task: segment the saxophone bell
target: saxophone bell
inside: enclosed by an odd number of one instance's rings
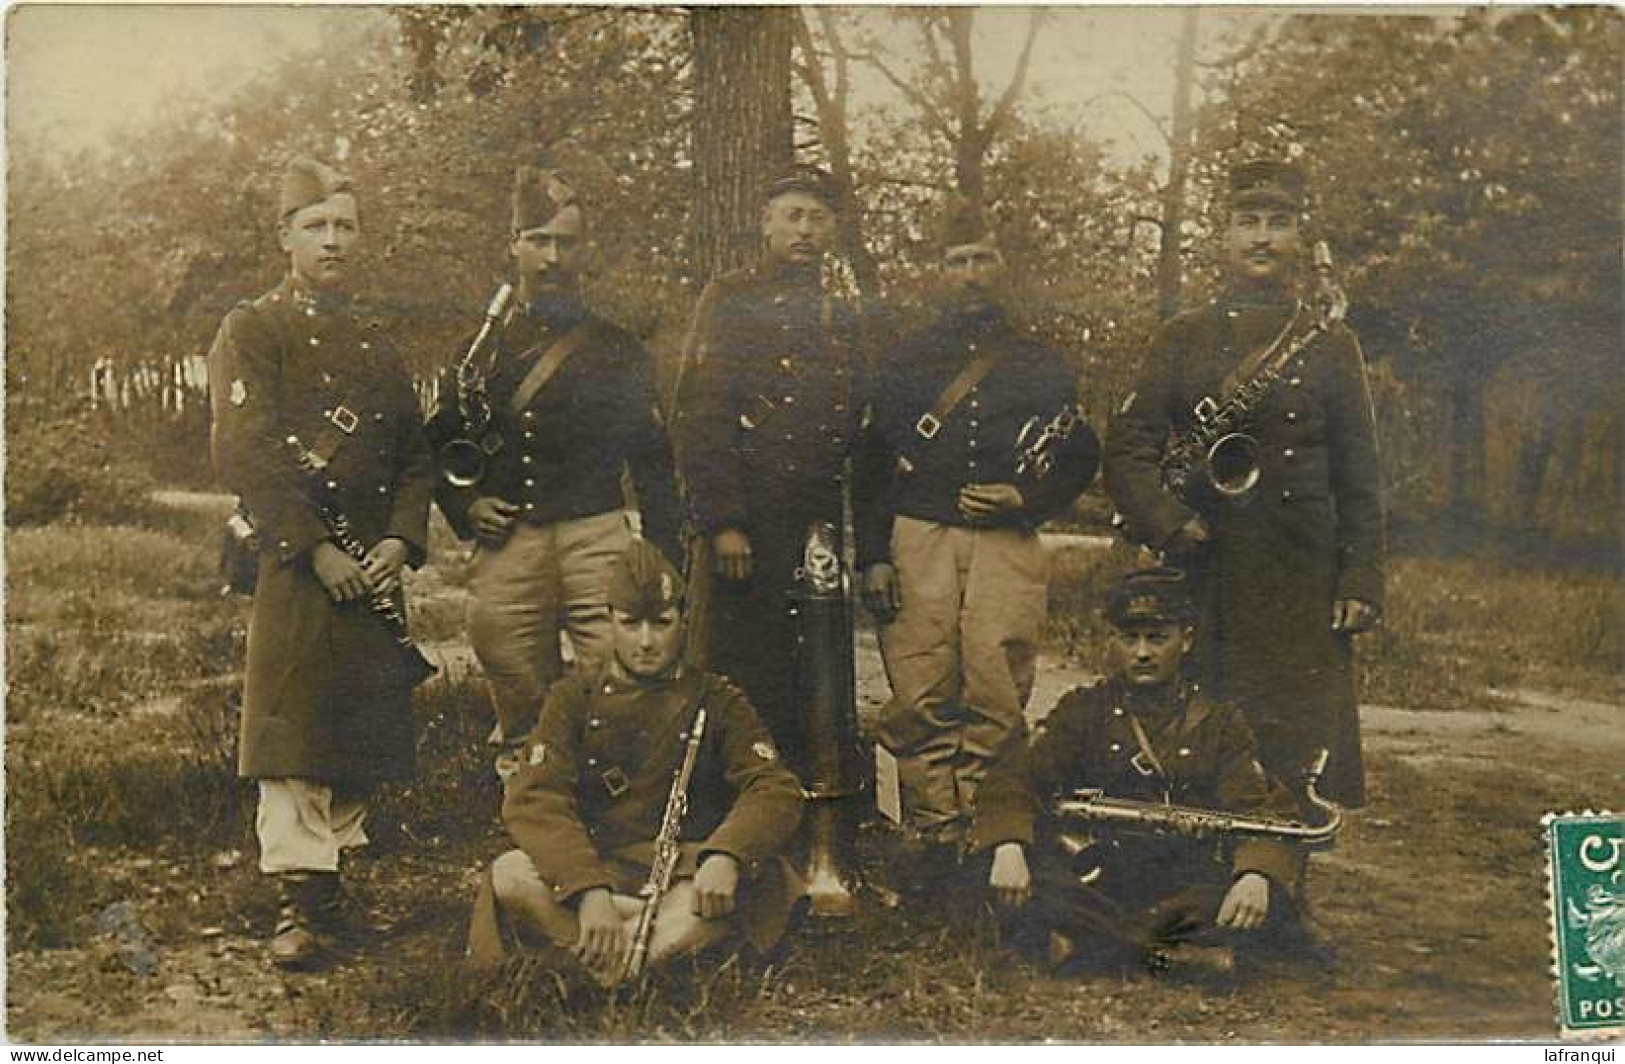
[[[1220,497],[1234,501],[1242,501],[1253,491],[1261,478],[1260,447],[1256,439],[1245,433],[1235,432],[1222,435],[1209,446],[1204,458],[1204,472],[1210,488]]]
[[[442,478],[450,486],[458,489],[475,487],[484,479],[487,467],[487,458],[484,450],[470,439],[458,438],[445,443],[438,452],[437,458]]]

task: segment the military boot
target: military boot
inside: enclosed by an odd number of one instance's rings
[[[270,957],[275,966],[288,970],[310,970],[321,966],[328,958],[328,947],[323,935],[336,921],[339,879],[336,872],[288,872],[279,877],[279,909],[277,926],[269,944]]]

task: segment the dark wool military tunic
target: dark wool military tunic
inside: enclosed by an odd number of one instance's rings
[[[821,293],[816,271],[783,269],[736,272],[719,279],[702,296],[690,338],[688,363],[679,396],[678,448],[692,519],[707,538],[732,527],[750,537],[754,569],[747,581],[731,581],[703,570],[694,574],[710,586],[697,589],[706,613],[696,632],[700,661],[742,684],[792,765],[802,765],[801,711],[795,700],[795,635],[786,606],[810,526],[821,521],[842,528],[845,465],[864,401],[856,319],[850,307]]]
[[[565,900],[595,887],[635,893],[648,869],[674,775],[683,760],[686,734],[700,706],[707,710],[706,730],[691,780],[678,877],[692,876],[704,855],[724,852],[740,862],[746,922],[763,946],[781,933],[796,891],[793,875],[780,857],[801,822],[801,789],[742,693],[720,677],[689,668],[675,680],[650,686],[615,678],[607,666],[560,680],[550,691],[535,730],[528,739],[520,772],[509,783],[502,816],[514,841],[531,860],[541,878]]]
[[[432,469],[410,380],[398,356],[376,327],[347,305],[323,306],[288,282],[253,302],[240,304],[225,318],[209,355],[215,464],[224,483],[242,497],[264,540],[249,636],[239,770],[247,778],[301,777],[332,783],[363,783],[410,774],[413,756],[409,682],[396,667],[398,647],[366,601],[334,605],[310,568],[310,551],[330,534],[280,441],[294,433],[307,448],[332,452],[325,476],[357,539],[369,548],[385,537],[398,537],[408,545],[410,565],[424,560]]]
[[[1340,324],[1291,361],[1281,384],[1258,408],[1247,430],[1261,445],[1261,478],[1250,502],[1206,504],[1202,510],[1214,537],[1196,560],[1169,559],[1192,569],[1203,608],[1199,654],[1208,691],[1243,708],[1259,741],[1265,764],[1284,780],[1294,780],[1319,747],[1332,751],[1323,790],[1346,805],[1363,803],[1364,787],[1350,638],[1330,629],[1332,603],[1346,597],[1382,605],[1383,536],[1381,499],[1372,407],[1359,342]],[[1206,396],[1220,396],[1223,380],[1247,354],[1271,342],[1289,318],[1291,306],[1214,305],[1174,317],[1159,331],[1133,397],[1111,424],[1105,451],[1106,486],[1137,540],[1159,546],[1191,516],[1192,510],[1161,487],[1160,460],[1169,432],[1189,430],[1193,405]]]
[[[490,430],[501,441],[480,484],[459,490],[439,480],[435,498],[457,535],[472,538],[467,509],[481,495],[501,498],[520,506],[519,520],[538,525],[599,514],[623,508],[622,470],[629,469],[645,535],[675,559],[679,553],[679,508],[670,446],[657,402],[651,357],[634,336],[584,310],[579,316],[545,325],[527,312],[515,313],[495,335],[496,369],[487,386],[492,415]],[[579,323],[587,331],[581,343],[520,413],[509,406],[519,385],[546,351]],[[453,364],[442,378],[438,404],[427,427],[436,448],[462,432]]]
[[[1001,312],[973,317],[946,314],[927,328],[909,336],[880,361],[874,398],[874,418],[855,458],[857,560],[860,568],[889,559],[892,522],[896,515],[958,527],[971,524],[958,511],[958,493],[967,484],[1015,483],[1024,490],[1025,508],[1018,522],[1032,528],[1067,508],[1093,477],[1093,464],[1058,469],[1041,481],[1019,481],[1015,474],[1016,440],[1024,425],[1035,416],[1045,422],[1076,398],[1076,377],[1061,354],[1014,330]],[[967,364],[990,351],[999,352],[1000,361],[943,420],[933,439],[923,439],[916,426]],[[901,455],[909,471],[898,468]]]
[[[1061,698],[1030,744],[1024,728],[1012,734],[992,764],[977,796],[970,843],[981,851],[1011,840],[1032,846],[1053,846],[1055,825],[1047,812],[1053,800],[1085,788],[1103,789],[1110,797],[1181,805],[1287,819],[1298,817],[1297,800],[1261,768],[1251,730],[1237,708],[1194,694],[1160,722],[1147,715],[1140,722],[1163,770],[1159,772],[1143,756],[1129,718],[1123,689],[1108,680],[1089,688],[1076,688]],[[1297,849],[1290,843],[1253,839],[1236,843],[1230,864],[1233,877],[1254,870],[1289,890],[1297,879]],[[1141,856],[1167,864],[1171,873],[1189,878],[1213,860],[1214,841],[1168,839],[1141,848]]]

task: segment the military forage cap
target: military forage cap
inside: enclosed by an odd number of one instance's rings
[[[646,539],[639,538],[633,540],[625,552],[612,562],[607,583],[607,599],[611,608],[639,620],[656,618],[670,608],[683,606],[686,590],[682,576],[661,551]]]
[[[1195,607],[1188,593],[1183,572],[1172,568],[1156,568],[1127,574],[1108,594],[1107,615],[1110,622],[1119,629],[1141,624],[1193,623],[1196,616]]]
[[[832,210],[839,209],[839,196],[832,176],[819,168],[803,164],[796,164],[769,181],[763,191],[763,203],[770,202],[779,196],[794,192],[806,194],[819,200]]]
[[[1304,202],[1305,176],[1301,168],[1290,162],[1267,160],[1255,160],[1238,164],[1232,168],[1230,176],[1230,203],[1233,208],[1275,206],[1296,210],[1301,208]]]
[[[288,163],[283,175],[280,192],[279,217],[285,218],[297,211],[320,202],[333,195],[351,190],[350,179],[323,163],[306,157],[296,157]]]
[[[512,201],[512,223],[514,232],[518,233],[545,226],[567,209],[579,215],[581,210],[574,188],[555,170],[521,164],[516,170]]]

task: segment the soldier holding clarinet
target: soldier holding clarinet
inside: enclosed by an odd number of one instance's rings
[[[402,567],[424,561],[432,467],[409,377],[376,323],[362,316],[348,297],[359,226],[357,202],[348,180],[323,163],[299,158],[290,163],[280,185],[280,239],[291,269],[276,289],[229,312],[209,354],[216,470],[252,515],[261,544],[248,647],[238,771],[259,782],[257,832],[261,871],[278,879],[281,908],[269,955],[278,966],[301,969],[323,961],[331,933],[340,929],[340,855],[364,842],[368,794],[377,783],[410,775],[414,762],[409,692],[431,670],[405,635],[400,589]]]

